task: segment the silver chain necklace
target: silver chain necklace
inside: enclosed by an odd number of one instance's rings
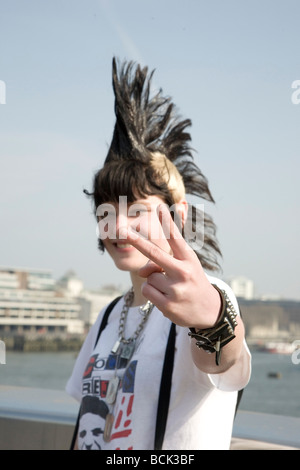
[[[134,294],[133,288],[132,287],[124,297],[124,305],[120,315],[118,335],[118,339],[112,349],[112,353],[117,354],[118,351],[121,344],[124,345],[131,345],[131,347],[127,348],[123,348],[122,354],[123,358],[126,350],[128,350],[128,354],[133,350],[136,340],[140,334],[144,327],[154,306],[150,301],[147,301],[145,305],[138,308],[142,316],[142,320],[131,337],[126,339],[124,335],[125,331],[126,322],[130,306],[132,305]]]
[[[138,308],[142,316],[142,320],[131,337],[126,339],[124,336],[127,317],[128,315],[129,309],[132,304],[134,296],[133,288],[132,287],[124,297],[124,305],[120,316],[119,325],[119,337],[112,349],[111,352],[116,355],[115,375],[110,380],[108,384],[105,400],[108,405],[112,407],[112,408],[106,417],[103,438],[105,442],[110,442],[112,430],[115,418],[113,412],[114,407],[119,388],[122,379],[117,374],[118,365],[121,359],[127,359],[127,365],[122,376],[123,377],[126,371],[135,348],[135,342],[143,329],[148,318],[153,309],[154,305],[148,300],[145,305]]]

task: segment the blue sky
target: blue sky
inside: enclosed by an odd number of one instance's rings
[[[299,218],[300,104],[292,103],[292,82],[300,80],[299,31],[300,2],[296,0],[278,1],[209,0],[165,1],[121,0],[0,0],[0,78],[6,85],[6,104],[0,104],[0,183],[1,206],[0,265],[49,268],[57,279],[68,269],[74,269],[86,286],[94,288],[109,283],[128,285],[128,274],[117,272],[107,255],[102,256],[98,251],[91,205],[82,192],[83,188],[90,188],[93,174],[103,163],[112,134],[114,120],[111,81],[112,56],[138,61],[155,70],[154,86],[162,87],[165,93],[172,96],[183,117],[191,118],[193,125],[191,129],[196,161],[209,180],[216,206],[205,205],[206,210],[214,216],[223,253],[223,278],[240,274],[254,280],[257,293],[300,299]]]

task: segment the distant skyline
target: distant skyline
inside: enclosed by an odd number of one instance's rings
[[[50,289],[55,288],[55,285],[59,286],[68,279],[76,279],[76,289],[78,289],[78,285],[81,284],[83,291],[94,291],[94,292],[113,289],[122,291],[129,288],[128,279],[125,279],[125,283],[118,283],[120,279],[116,277],[116,282],[110,281],[90,290],[90,286],[86,285],[74,270],[70,269],[65,271],[62,275],[57,278],[54,277],[54,273],[48,269],[26,266],[0,266],[0,276],[2,272],[27,272],[31,275],[37,275],[47,279],[48,285],[47,290],[51,285]],[[249,300],[255,299],[264,300],[286,300],[274,295],[258,295],[255,291],[254,281],[243,276],[230,276],[229,278],[225,279],[233,290],[236,296]],[[3,284],[1,288],[7,288],[7,285]]]
[[[88,288],[96,288],[106,284],[129,285],[128,274],[118,272],[109,258],[97,250],[96,227],[91,204],[83,193],[84,188],[90,189],[94,172],[102,165],[112,136],[114,122],[111,71],[112,56],[137,61],[155,71],[153,84],[172,97],[183,117],[192,119],[191,135],[196,161],[209,181],[216,205],[204,203],[206,211],[214,217],[223,254],[221,277],[244,276],[254,281],[256,295],[271,295],[300,300],[299,212],[300,192],[300,58],[298,53],[300,5],[299,0],[269,0],[245,2],[238,0],[190,0],[186,2],[171,0],[144,2],[140,0],[52,0],[46,3],[39,0],[0,0],[0,197],[1,203],[0,266],[50,269],[57,280],[72,268]]]

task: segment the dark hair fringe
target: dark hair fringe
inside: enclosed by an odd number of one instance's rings
[[[154,72],[148,73],[148,67],[143,68],[131,61],[117,64],[117,60],[113,57],[112,68],[112,81],[115,98],[115,112],[116,120],[111,143],[104,163],[104,167],[114,162],[127,161],[143,163],[147,166],[151,164],[152,152],[159,152],[167,157],[177,168],[182,177],[187,194],[197,196],[214,203],[207,180],[193,160],[193,150],[190,145],[191,137],[187,129],[192,124],[190,119],[181,120],[170,97],[163,96],[161,88],[154,96],[150,96],[151,83]],[[204,268],[214,271],[220,269],[217,259],[221,252],[216,239],[216,227],[211,217],[205,214],[204,232],[204,245],[199,249],[196,245],[192,247],[197,254]],[[93,196],[95,205],[101,191],[98,185],[98,177],[101,170],[94,177],[94,192],[83,191],[89,196]],[[99,249],[104,246],[99,239]],[[192,210],[193,215],[197,213]]]

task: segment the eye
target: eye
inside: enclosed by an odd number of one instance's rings
[[[97,207],[96,214],[98,220],[101,220],[108,217],[114,216],[116,215],[116,211],[114,206],[113,205],[108,203],[103,203],[105,204],[101,204]]]
[[[82,439],[83,438],[86,436],[86,430],[84,430],[80,432],[79,435]]]
[[[100,428],[96,428],[92,430],[92,434],[97,437],[101,434],[103,434],[103,430]]]
[[[109,218],[115,217],[115,212],[113,211],[104,211],[104,213],[100,215],[98,215],[98,220],[101,220]]]

